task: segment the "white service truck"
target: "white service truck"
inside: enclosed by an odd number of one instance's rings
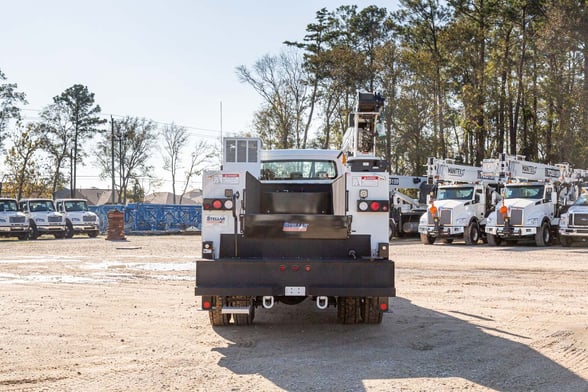
[[[499,245],[504,241],[510,244],[515,243],[520,240],[534,240],[537,246],[545,246],[551,244],[558,231],[561,213],[576,199],[574,188],[568,179],[568,164],[560,164],[552,165],[526,161],[523,156],[512,156],[501,154],[497,167],[496,174],[506,181],[502,193],[502,200],[494,211],[489,215],[485,229],[489,245]]]
[[[488,214],[494,209],[498,195],[497,190],[501,187],[496,178],[487,178],[482,175],[482,168],[460,164],[452,159],[439,159],[431,157],[427,161],[427,181],[435,186],[427,212],[421,215],[419,226],[419,232],[422,243],[426,245],[433,244],[438,238],[447,243],[451,243],[457,238],[464,238],[467,245],[474,245],[483,239],[483,232]]]
[[[85,199],[76,199],[70,198],[68,199],[59,199],[55,200],[57,210],[65,216],[66,224],[66,238],[72,238],[74,234],[86,234],[91,238],[97,237],[99,233],[99,217],[94,213],[89,210],[87,202]]]
[[[31,198],[29,199],[23,199],[19,200],[19,209],[27,216],[30,228],[30,239],[37,239],[40,235],[47,234],[53,235],[57,239],[65,238],[66,225],[64,215],[56,211],[55,205],[52,199],[44,198]]]
[[[15,237],[21,240],[27,239],[29,235],[29,223],[25,214],[19,211],[16,199],[8,198],[0,198],[0,237]]]
[[[583,186],[588,180],[588,170],[582,169],[573,169],[572,177],[578,190],[579,197],[569,208],[566,212],[562,213],[559,226],[559,238],[562,246],[569,246],[574,242],[588,242],[588,186]]]
[[[390,188],[389,186],[391,204],[390,213],[390,239],[412,234],[418,234],[418,227],[420,218],[423,213],[427,211],[427,198],[433,186],[427,183],[427,177],[421,176],[417,176],[399,175],[391,174],[389,178]],[[407,193],[413,192],[412,196]]]
[[[256,308],[271,309],[278,303],[294,305],[306,300],[314,301],[318,310],[336,306],[338,323],[359,323],[376,324],[381,322],[383,313],[389,312],[389,298],[395,296],[394,262],[389,259],[388,224],[389,209],[388,188],[389,182],[385,164],[367,149],[350,151],[340,150],[262,150],[260,139],[235,137],[223,139],[222,170],[206,171],[203,176],[202,258],[196,261],[196,281],[195,294],[200,297],[200,309],[208,312],[212,326],[252,324]],[[353,113],[351,134],[375,129],[380,112],[378,97],[371,94],[360,96],[360,111]],[[351,135],[350,140],[357,142],[358,138]],[[371,136],[375,144],[375,132]]]

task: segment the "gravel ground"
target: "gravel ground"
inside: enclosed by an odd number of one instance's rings
[[[126,241],[106,241],[103,237],[56,240],[46,236],[34,241],[0,240],[0,391],[201,391],[491,391],[588,391],[588,246],[538,248],[533,246],[491,247],[484,245],[469,248],[462,243],[426,245],[411,239],[392,241],[391,254],[396,263],[398,297],[392,301],[393,313],[384,315],[382,325],[338,325],[335,309],[319,310],[309,301],[297,306],[277,305],[271,310],[257,309],[254,326],[211,328],[207,313],[197,311],[194,294],[194,261],[200,253],[200,236],[129,236]]]

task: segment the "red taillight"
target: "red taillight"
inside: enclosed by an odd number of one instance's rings
[[[286,266],[284,265],[280,265],[279,268],[281,272],[282,270],[282,272],[286,270]]]
[[[211,302],[207,301],[203,301],[202,306],[203,309],[211,309],[212,305],[211,306]]]
[[[312,268],[311,267],[310,265],[306,265],[305,267],[305,271],[310,272]]]
[[[212,207],[215,209],[221,209],[223,207],[223,203],[219,200],[214,200],[212,203]]]
[[[380,208],[380,203],[376,201],[372,201],[370,204],[370,209],[373,211],[378,211]]]
[[[296,271],[295,272],[299,270],[299,266],[298,265],[294,265],[291,267],[292,271]]]
[[[383,311],[387,311],[388,309],[388,305],[385,303],[380,303],[379,306],[380,310]]]

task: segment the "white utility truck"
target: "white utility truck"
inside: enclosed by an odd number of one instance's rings
[[[21,240],[27,239],[29,235],[29,223],[26,215],[18,210],[18,204],[16,199],[8,198],[0,198],[0,237],[15,237]]]
[[[45,198],[33,198],[29,199],[23,199],[19,200],[19,209],[27,216],[30,227],[30,238],[35,239],[44,234],[48,234],[52,235],[57,239],[65,238],[65,232],[66,228],[64,215],[56,211],[56,210],[53,200]]]
[[[582,169],[574,169],[572,173],[572,179],[575,181],[573,186],[577,187],[579,197],[570,207],[566,212],[561,214],[559,229],[559,238],[562,246],[569,246],[574,242],[588,242],[588,186],[583,186],[588,180],[588,170]]]
[[[99,233],[99,217],[94,213],[89,210],[87,202],[85,199],[57,199],[55,203],[58,211],[64,215],[66,220],[66,238],[72,238],[74,234],[86,234],[92,238],[96,237]]]
[[[375,157],[375,132],[381,110],[381,101],[373,94],[360,94],[358,108],[351,116],[351,129],[345,134],[349,144],[342,150],[262,150],[260,139],[235,137],[223,139],[222,170],[206,171],[203,175],[202,258],[196,261],[196,295],[201,296],[199,309],[208,311],[212,326],[252,324],[256,308],[271,309],[278,303],[293,305],[312,299],[320,310],[336,306],[338,323],[359,323],[376,324],[381,322],[382,314],[389,311],[389,298],[395,296],[394,263],[389,259],[388,220],[389,211],[388,188],[389,183],[384,162]]]
[[[418,228],[419,220],[423,213],[427,211],[427,197],[432,188],[427,182],[427,177],[400,175],[391,174],[389,178],[389,188],[391,204],[390,215],[390,240],[394,237],[400,237],[411,234],[418,234]],[[410,191],[416,193],[416,198],[408,195]]]
[[[487,216],[494,209],[500,185],[496,178],[482,176],[482,168],[459,164],[451,159],[439,159],[431,157],[427,159],[427,170],[428,182],[436,185],[427,212],[420,217],[419,228],[421,242],[426,245],[433,244],[437,238],[446,243],[452,243],[455,238],[464,238],[467,245],[476,245],[483,237],[483,232]]]
[[[554,165],[525,161],[523,156],[511,156],[502,153],[496,165],[496,174],[505,180],[502,201],[488,218],[485,229],[489,245],[499,245],[504,241],[510,244],[526,239],[534,240],[537,246],[545,246],[550,244],[558,231],[561,213],[575,200],[577,196],[573,186],[569,181],[568,164],[558,164]]]

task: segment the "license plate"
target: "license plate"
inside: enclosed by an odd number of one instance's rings
[[[306,295],[306,288],[303,286],[286,286],[285,289],[285,296],[302,296]]]

